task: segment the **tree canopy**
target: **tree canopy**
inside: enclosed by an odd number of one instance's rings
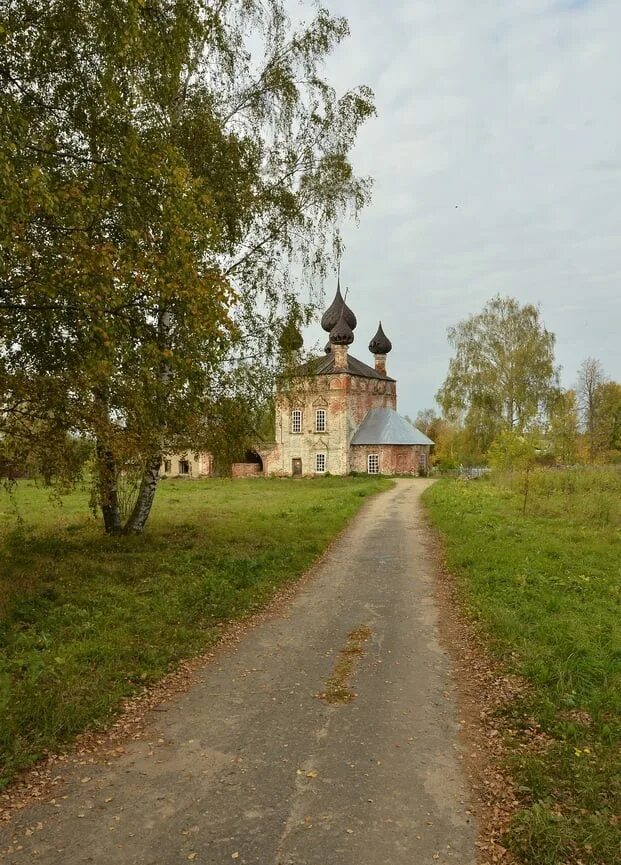
[[[475,431],[482,452],[500,432],[505,429],[521,431],[529,428],[544,412],[557,384],[558,370],[554,361],[554,335],[541,323],[539,310],[531,304],[521,305],[516,299],[496,296],[486,304],[483,310],[449,329],[448,338],[456,353],[450,362],[447,378],[436,396],[447,416],[466,413],[468,426]]]
[[[364,86],[339,96],[319,72],[324,59],[348,34],[347,21],[318,8],[309,22],[293,27],[280,0],[9,0],[0,29],[0,75],[4,97],[0,117],[0,388],[0,446],[11,452],[23,447],[39,453],[62,477],[71,474],[62,445],[68,433],[87,437],[96,444],[96,492],[108,532],[141,531],[150,509],[163,452],[211,448],[250,431],[254,409],[265,405],[282,352],[280,334],[309,319],[311,304],[303,301],[290,264],[308,281],[327,272],[336,223],[346,213],[356,213],[369,200],[370,180],[355,176],[348,157],[361,125],[374,111],[371,92]],[[141,479],[138,499],[124,527],[117,494],[118,479],[130,470]]]

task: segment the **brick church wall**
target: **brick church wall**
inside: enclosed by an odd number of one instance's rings
[[[381,474],[417,474],[421,469],[428,467],[430,446],[426,445],[357,445],[351,447],[351,470],[362,473],[368,473],[368,455],[375,454],[379,456],[379,470]],[[425,456],[421,462],[421,454]]]
[[[300,388],[297,395],[278,401],[276,417],[276,445],[269,454],[265,466],[267,474],[291,475],[293,459],[302,459],[302,475],[315,475],[315,458],[317,453],[324,453],[326,457],[326,472],[341,475],[351,472],[349,443],[355,431],[371,408],[380,407],[396,408],[396,382],[355,376],[344,372],[317,377]],[[302,431],[296,434],[291,431],[292,412],[296,409],[303,411]],[[318,433],[315,428],[315,416],[318,409],[326,410],[326,430]]]

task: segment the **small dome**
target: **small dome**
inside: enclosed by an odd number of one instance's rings
[[[344,305],[341,314],[336,324],[331,331],[329,337],[330,343],[334,345],[350,345],[354,340],[354,334],[352,328],[348,323],[345,316],[345,307]]]
[[[330,333],[334,328],[338,322],[343,312],[346,323],[353,332],[357,324],[357,320],[355,315],[350,308],[346,305],[340,289],[340,280],[337,286],[337,291],[333,302],[323,315],[321,321],[321,326],[326,332]]]
[[[378,329],[375,335],[369,344],[369,351],[374,354],[385,355],[391,351],[392,347],[392,343],[386,336],[384,332],[380,321]]]

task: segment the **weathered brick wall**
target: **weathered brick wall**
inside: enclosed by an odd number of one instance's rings
[[[234,478],[242,478],[255,477],[261,475],[261,465],[258,463],[233,463],[231,467],[231,476]]]
[[[299,384],[294,393],[277,400],[276,415],[275,445],[265,456],[262,452],[265,474],[290,475],[294,458],[302,461],[302,474],[311,475],[315,473],[316,453],[326,454],[326,471],[332,474],[344,475],[352,471],[350,448],[349,444],[356,430],[370,409],[377,407],[388,407],[396,410],[396,382],[351,375],[345,371],[313,378]],[[302,431],[298,433],[291,432],[291,416],[294,409],[303,410]],[[322,407],[327,413],[326,431],[322,432],[315,431],[315,412]],[[338,346],[340,354],[337,360],[338,365],[344,367],[346,363],[346,349]]]
[[[268,474],[291,474],[293,459],[301,459],[303,475],[315,474],[315,458],[317,453],[326,453],[326,471],[335,474],[347,474],[351,470],[349,444],[355,431],[371,407],[396,407],[396,383],[353,376],[348,373],[336,373],[331,375],[319,376],[288,399],[278,401],[276,415],[276,445],[267,457],[265,468]],[[301,433],[292,433],[291,428],[291,417],[293,409],[300,409],[303,413]],[[322,432],[315,431],[315,417],[317,409],[324,409],[326,413],[326,430]]]
[[[351,448],[352,453],[351,470],[357,472],[366,473],[368,469],[368,456],[376,453],[379,457],[379,469],[381,474],[417,474],[421,467],[421,453],[425,454],[428,463],[430,446],[426,445],[358,445]]]

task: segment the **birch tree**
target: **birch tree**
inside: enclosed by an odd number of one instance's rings
[[[346,214],[356,214],[369,198],[370,180],[355,176],[348,157],[361,125],[374,111],[371,91],[364,86],[339,95],[320,73],[324,59],[348,34],[347,21],[316,7],[309,21],[293,27],[280,0],[1,0],[0,57],[2,108],[0,118],[0,332],[1,442],[45,451],[46,437],[57,442],[68,432],[86,437],[95,444],[95,497],[108,533],[142,532],[151,507],[163,452],[212,449],[251,428],[251,413],[268,398],[278,363],[278,336],[285,328],[309,321],[312,300],[291,277],[293,262],[308,284],[327,272],[335,224]],[[127,516],[119,505],[118,482],[129,475],[137,478],[137,497]]]
[[[455,352],[449,364],[448,375],[436,398],[446,414],[457,411],[465,412],[465,423],[476,427],[477,438],[484,450],[502,430],[525,431],[544,413],[558,383],[558,371],[554,361],[555,336],[541,322],[539,310],[531,304],[520,305],[516,299],[496,296],[486,304],[482,311],[466,319],[448,330],[449,342]]]
[[[594,462],[597,455],[599,442],[599,427],[601,392],[606,380],[603,368],[599,360],[589,357],[584,360],[580,367],[577,388],[581,418],[586,435],[590,462]]]

